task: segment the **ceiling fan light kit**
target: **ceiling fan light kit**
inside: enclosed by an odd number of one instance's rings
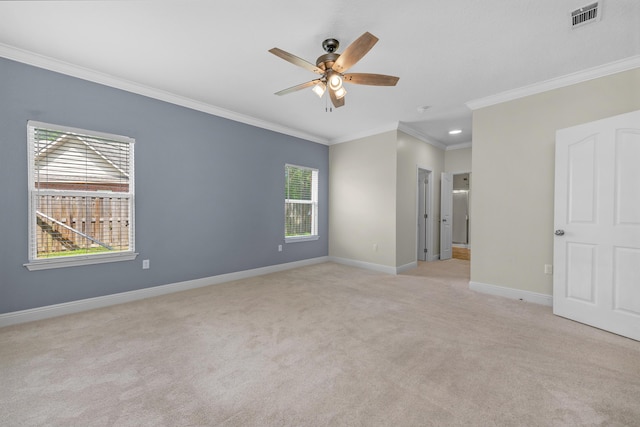
[[[335,94],[337,99],[343,99],[347,92],[345,88],[341,86],[339,89],[335,90]]]
[[[333,71],[329,71],[328,76],[329,88],[334,91],[339,89],[342,87],[343,81],[342,77],[337,73]]]
[[[320,98],[323,96],[326,90],[326,84],[321,81],[314,86],[312,90]]]
[[[326,53],[320,56],[316,61],[316,65],[278,48],[272,48],[269,52],[295,65],[321,75],[320,78],[279,91],[276,95],[285,95],[308,87],[312,87],[313,92],[321,98],[327,90],[333,105],[337,108],[344,105],[344,98],[347,92],[343,84],[347,82],[354,84],[380,86],[395,86],[400,78],[387,75],[364,73],[357,73],[343,74],[350,68],[358,62],[377,42],[378,38],[366,32],[346,48],[342,54],[335,53],[339,46],[338,40],[331,38],[323,41],[322,46]]]

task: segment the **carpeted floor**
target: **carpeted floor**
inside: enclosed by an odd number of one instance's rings
[[[551,315],[550,308],[468,291],[469,261],[453,260],[425,263],[407,274],[392,276],[331,263],[317,265],[47,320],[0,329],[0,426],[429,426],[462,425],[487,426],[640,425],[640,343]]]

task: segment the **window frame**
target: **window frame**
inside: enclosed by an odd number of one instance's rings
[[[319,209],[318,191],[319,183],[319,170],[315,168],[286,163],[285,166],[285,177],[286,175],[287,168],[294,168],[311,171],[312,173],[312,200],[307,203],[312,205],[312,219],[311,226],[312,230],[310,235],[294,236],[286,236],[286,207],[287,203],[295,199],[285,199],[284,202],[285,222],[284,233],[285,243],[292,243],[310,241],[314,241],[319,239],[318,223]],[[285,185],[287,184],[285,179]]]
[[[28,182],[28,262],[23,264],[29,271],[77,266],[134,260],[139,254],[135,252],[135,180],[134,153],[135,139],[125,136],[29,120],[27,124]],[[92,197],[117,194],[125,196],[129,201],[128,205],[129,215],[129,249],[116,252],[50,257],[52,258],[37,258],[37,240],[36,236],[37,226],[35,198],[41,193],[62,194],[68,194],[67,190],[39,190],[35,184],[35,128],[55,131],[73,133],[85,136],[109,139],[113,141],[130,144],[129,155],[129,168],[128,192],[116,193],[105,191],[82,191],[72,190],[77,197]]]

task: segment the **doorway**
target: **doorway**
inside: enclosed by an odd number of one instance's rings
[[[469,241],[469,193],[470,189],[469,180],[469,173],[453,175],[453,204],[452,209],[453,213],[452,236],[452,243],[460,247],[468,247]]]
[[[470,235],[469,231],[470,215],[471,179],[471,172],[453,173],[451,217],[452,228],[451,235],[452,258],[470,260],[471,253],[470,246]]]
[[[431,208],[432,182],[431,176],[432,171],[418,167],[417,174],[417,233],[417,261],[433,261],[432,237],[432,217]]]

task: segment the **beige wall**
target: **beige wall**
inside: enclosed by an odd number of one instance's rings
[[[552,295],[552,275],[544,275],[543,264],[552,264],[554,155],[555,130],[640,109],[640,68],[609,76],[476,110],[473,114],[473,189],[471,225],[471,239],[473,243],[473,255],[471,261],[471,281]]]
[[[415,262],[417,258],[417,173],[418,167],[432,171],[433,186],[432,201],[434,216],[434,225],[431,239],[435,252],[439,252],[439,219],[440,199],[439,195],[440,175],[444,168],[444,151],[400,131],[393,131],[331,146],[329,150],[330,171],[329,182],[329,256],[396,268]]]
[[[329,146],[329,256],[392,267],[396,267],[396,130],[381,134],[335,145]],[[377,251],[372,247],[377,244]]]
[[[418,179],[417,174],[418,167],[432,171],[432,202],[434,218],[431,239],[434,252],[439,254],[440,182],[440,175],[444,168],[444,160],[445,154],[443,150],[402,132],[398,130],[397,141],[397,175],[396,236],[397,240],[396,247],[396,265],[399,267],[417,261],[417,183]]]
[[[469,148],[465,148],[445,151],[444,158],[444,170],[447,172],[457,173],[462,172],[471,172],[472,162],[472,149],[470,146]]]

